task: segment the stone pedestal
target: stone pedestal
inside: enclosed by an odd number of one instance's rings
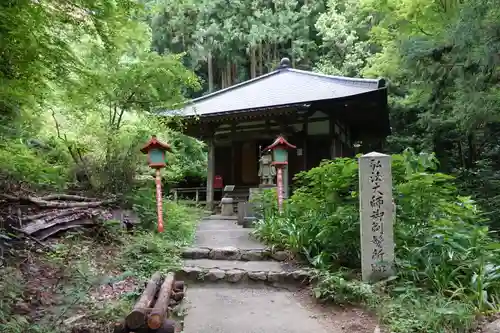
[[[224,216],[231,216],[234,214],[233,203],[233,198],[228,198],[226,197],[221,199],[221,215]]]

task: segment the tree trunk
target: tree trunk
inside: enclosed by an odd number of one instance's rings
[[[165,319],[169,304],[170,298],[174,284],[174,273],[168,273],[162,285],[158,294],[158,298],[153,309],[152,309],[147,322],[149,329],[156,329],[160,328],[163,323]]]
[[[251,46],[250,51],[251,55],[250,53],[251,58],[250,77],[252,79],[256,77],[256,69],[257,65],[256,52],[255,46]]]
[[[221,75],[221,88],[223,89],[227,87],[227,85],[226,80],[227,76],[225,72],[226,70],[223,66],[220,71]]]
[[[226,64],[226,68],[227,86],[228,87],[232,86],[232,77],[231,62],[228,60]]]
[[[161,272],[156,272],[151,278],[146,287],[146,288],[140,298],[135,305],[132,311],[127,316],[125,320],[127,327],[134,330],[139,328],[146,323],[147,313],[153,304],[156,293],[161,280]]]
[[[271,45],[266,45],[266,56],[267,54],[266,61],[266,67],[267,71],[265,72],[270,72],[272,69],[269,68],[271,61],[272,63],[271,56],[272,58],[271,51]]]
[[[263,75],[263,46],[261,41],[259,44],[259,75]]]
[[[207,57],[208,67],[208,73],[209,93],[213,92],[214,88],[213,62],[212,55],[211,51],[210,50]]]

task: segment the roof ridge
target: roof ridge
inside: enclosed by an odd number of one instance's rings
[[[278,69],[273,71],[256,77],[252,79],[241,82],[223,89],[218,90],[208,94],[192,99],[186,103],[184,104],[186,105],[210,98],[217,95],[224,93],[231,90],[239,88],[248,84],[253,83],[260,80],[279,73],[284,70],[282,69]]]
[[[287,68],[286,70],[297,73],[307,75],[325,78],[331,79],[339,81],[350,84],[355,83],[360,83],[371,84],[376,83],[380,85],[383,80],[385,84],[385,80],[380,78],[379,79],[357,78],[348,77],[331,75],[309,71],[302,70],[293,68]]]

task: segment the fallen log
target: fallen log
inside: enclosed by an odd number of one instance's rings
[[[174,278],[174,273],[168,273],[158,293],[158,297],[156,302],[148,317],[147,324],[150,329],[159,329],[162,325],[164,321],[168,309],[169,303],[170,298],[174,284],[175,276]]]
[[[166,320],[165,319],[160,327],[160,328],[155,331],[157,333],[175,333],[176,329],[176,325],[175,321],[167,319]]]
[[[22,222],[29,222],[34,221],[39,219],[43,219],[47,220],[52,219],[52,216],[58,214],[56,213],[60,213],[60,210],[49,210],[41,213],[32,215],[26,216],[21,219]],[[85,208],[73,208],[71,209],[65,210],[64,212],[68,211],[68,214],[70,214],[80,210],[83,210]]]
[[[117,322],[114,325],[113,329],[113,333],[129,333],[128,326],[127,328],[126,324],[124,320]]]
[[[40,207],[49,208],[73,208],[77,207],[88,208],[93,208],[98,207],[102,205],[107,204],[114,202],[114,200],[93,201],[89,202],[75,202],[55,201],[43,200],[43,199],[31,196],[23,197],[16,197],[11,195],[5,194],[0,194],[0,197],[7,201],[11,201],[25,203],[29,203],[34,204]]]
[[[84,196],[65,194],[50,194],[52,195],[47,195],[40,198],[40,199],[45,201],[58,200],[68,200],[77,201],[94,202],[99,201],[98,199],[85,197]]]
[[[148,310],[153,304],[156,293],[161,280],[161,272],[156,272],[151,278],[146,287],[144,291],[131,312],[127,315],[125,319],[126,325],[129,329],[134,330],[139,328],[146,323],[147,314]]]
[[[174,290],[175,292],[184,291],[184,281],[175,281],[174,286]]]
[[[179,291],[177,292],[173,292],[172,294],[172,298],[177,302],[181,301],[184,297],[184,293],[183,291]]]

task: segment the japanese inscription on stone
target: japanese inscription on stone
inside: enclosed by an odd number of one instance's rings
[[[389,276],[393,273],[394,250],[393,231],[393,212],[392,189],[391,156],[373,152],[360,157],[359,162],[360,196],[360,214],[362,274],[364,281],[374,280]]]

